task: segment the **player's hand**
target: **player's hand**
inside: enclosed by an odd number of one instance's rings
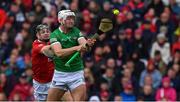
[[[96,40],[97,39],[88,39],[87,42],[88,47],[91,47],[95,44]]]
[[[88,51],[88,47],[85,45],[81,45],[81,50],[79,51],[83,52],[87,52]]]
[[[77,51],[84,52],[88,51],[87,50],[87,47],[84,45],[78,45],[80,46],[76,46]]]

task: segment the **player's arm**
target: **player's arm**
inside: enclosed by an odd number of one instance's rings
[[[51,50],[51,46],[49,45],[47,45],[43,47],[42,48],[40,51],[40,53],[44,54],[45,56],[50,57],[50,58],[54,56],[54,52]]]
[[[55,33],[52,33],[50,36],[51,49],[52,49],[55,55],[59,57],[63,57],[68,56],[77,51],[80,51],[82,47],[81,45],[72,47],[71,48],[67,48],[63,49],[60,42],[58,41],[57,36]]]
[[[83,45],[87,44],[87,40],[83,37],[79,37],[81,38],[78,38],[78,41],[79,45]]]
[[[51,58],[55,55],[54,54],[50,48],[50,45],[38,44],[33,44],[32,48],[34,52],[42,54],[50,58]]]
[[[51,47],[56,56],[61,57],[63,57],[68,56],[77,51],[80,51],[82,47],[81,45],[72,47],[70,48],[62,49],[62,47],[60,43],[59,42],[55,42],[51,44]]]

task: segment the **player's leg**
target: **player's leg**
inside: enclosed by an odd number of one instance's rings
[[[33,81],[34,95],[35,100],[38,101],[45,101],[47,99],[48,91],[50,84],[51,83],[42,84],[34,80]]]
[[[59,101],[64,94],[65,92],[65,90],[57,88],[50,88],[48,92],[47,102],[48,101]]]
[[[61,100],[64,101],[73,101],[73,98],[69,90],[66,92],[65,93],[62,98]]]
[[[48,94],[45,94],[37,93],[35,91],[34,96],[35,100],[38,101],[46,101],[47,99]]]
[[[63,73],[59,73],[58,71],[55,71],[53,77],[50,87],[50,89],[48,91],[48,96],[47,101],[56,101],[61,100],[62,97],[67,90],[67,86],[65,80],[66,82],[66,80]]]
[[[71,75],[71,79],[69,83],[68,82],[68,86],[71,91],[72,96],[74,101],[85,101],[86,95],[86,89],[84,77],[84,71],[79,71],[77,72],[73,72]]]
[[[73,101],[85,101],[86,99],[86,88],[85,84],[81,84],[81,85],[77,87],[71,91],[73,99],[75,100]]]

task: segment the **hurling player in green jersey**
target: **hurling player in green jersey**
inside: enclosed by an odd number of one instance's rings
[[[51,33],[50,38],[51,47],[54,52],[56,56],[53,59],[55,65],[55,69],[52,81],[49,92],[48,93],[48,101],[56,101],[62,97],[64,93],[68,90],[70,90],[72,96],[74,101],[85,101],[86,93],[86,89],[84,77],[83,65],[83,61],[80,55],[73,60],[70,64],[70,67],[65,66],[65,63],[72,57],[74,53],[78,51],[83,52],[87,51],[87,47],[84,47],[84,45],[87,45],[88,47],[92,47],[95,41],[96,40],[90,39],[86,40],[83,36],[79,29],[74,26],[75,22],[75,13],[70,10],[63,10],[58,12],[58,20],[61,25]]]

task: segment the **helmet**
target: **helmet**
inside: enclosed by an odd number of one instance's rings
[[[70,10],[62,10],[58,12],[58,18],[61,19],[65,20],[68,16],[75,16],[75,13]]]
[[[36,28],[36,32],[38,32],[43,29],[49,29],[49,26],[45,24],[39,24]]]
[[[36,33],[39,35],[38,33],[42,34],[48,34],[51,35],[50,34],[50,29],[48,25],[44,24],[39,24],[36,28]],[[39,38],[37,39],[41,41],[48,42],[49,41],[49,37],[45,36],[36,36]],[[48,32],[48,33],[47,32],[46,30],[46,33],[45,33],[44,29],[45,31],[47,28]],[[41,31],[42,31],[42,32],[41,33]]]

